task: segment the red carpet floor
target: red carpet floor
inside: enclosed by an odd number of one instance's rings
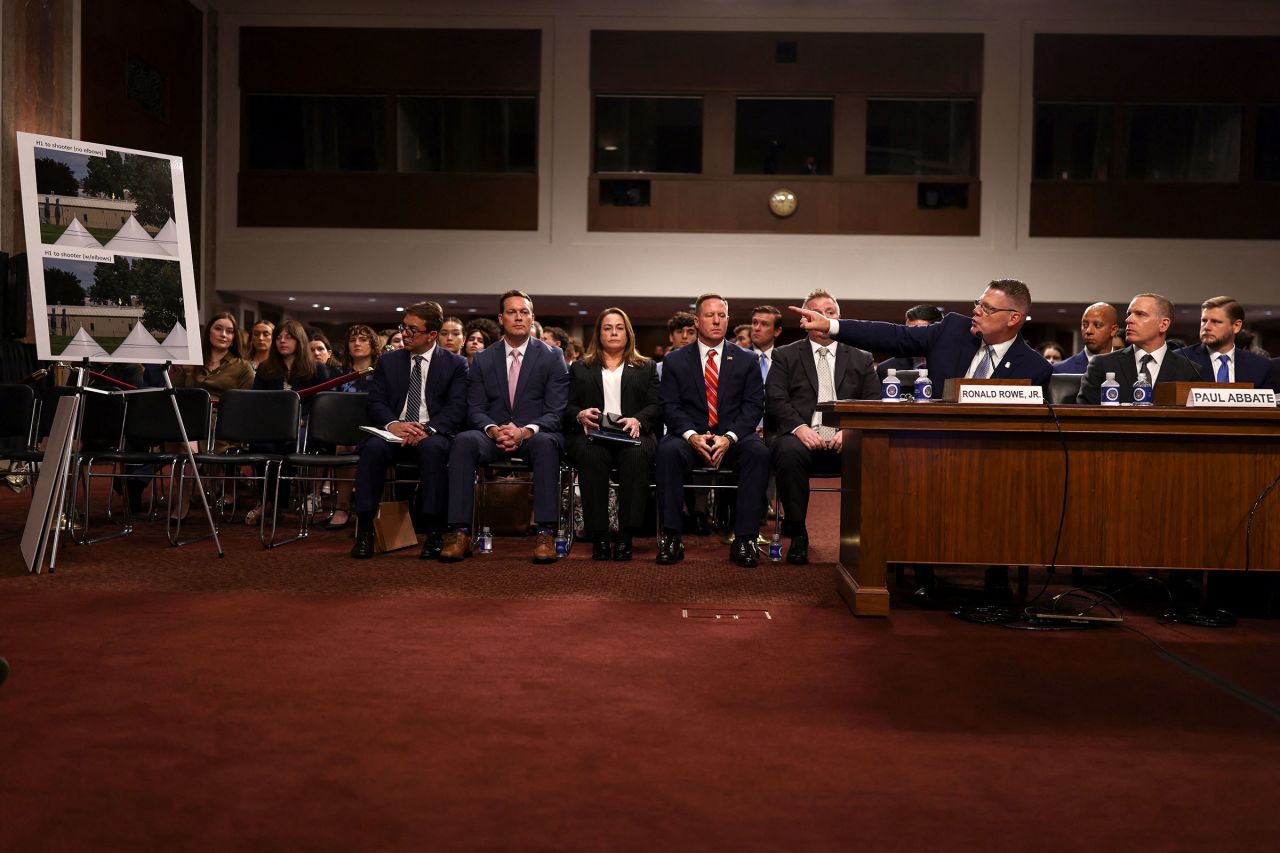
[[[14,540],[0,544],[0,650],[15,670],[0,692],[0,850],[729,849],[1262,850],[1280,845],[1280,720],[1169,660],[1131,630],[1037,634],[974,625],[899,603],[888,620],[854,620],[834,593],[832,505],[815,565],[744,572],[724,565],[721,546],[701,544],[682,566],[593,564],[581,554],[545,570],[523,560],[524,544],[507,539],[493,557],[444,568],[401,553],[358,564],[343,558],[346,541],[330,533],[267,554],[243,530],[227,531],[228,558],[215,560],[209,543],[169,550],[153,532],[64,553],[57,575],[26,576]],[[1272,703],[1280,703],[1280,624],[1254,620],[1224,631],[1164,626],[1140,615],[1129,620],[1164,647]],[[0,522],[14,523],[25,502],[0,498]]]

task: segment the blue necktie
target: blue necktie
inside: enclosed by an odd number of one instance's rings
[[[760,366],[762,381],[767,380],[767,378],[769,367],[769,362],[765,354],[761,353],[759,357]]]
[[[994,348],[991,346],[986,346],[984,352],[984,356],[980,359],[978,364],[973,373],[973,378],[981,379],[989,377],[994,369]]]
[[[1219,356],[1220,362],[1216,376],[1216,382],[1221,383],[1229,382],[1229,357],[1224,354]]]

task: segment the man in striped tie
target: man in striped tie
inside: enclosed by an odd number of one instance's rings
[[[761,498],[768,483],[768,450],[755,431],[764,411],[764,390],[759,363],[753,354],[724,339],[729,326],[727,300],[715,293],[701,295],[695,306],[696,345],[684,346],[666,357],[661,385],[661,399],[668,432],[658,447],[656,462],[657,487],[661,502],[663,534],[656,562],[670,565],[682,560],[681,511],[684,484],[690,471],[697,467],[726,468],[738,472],[735,506],[734,537],[729,556],[734,563],[747,569],[759,565],[755,543],[763,509]]]

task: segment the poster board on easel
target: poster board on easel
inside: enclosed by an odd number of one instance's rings
[[[44,361],[72,360],[103,363],[164,364],[203,364],[203,357],[182,157],[19,131],[16,139],[37,358]],[[22,552],[30,571],[39,572],[47,554],[51,571],[57,558],[60,521],[68,509],[66,503],[70,458],[78,439],[86,376],[81,372],[81,391],[69,405],[59,401],[58,419],[70,412],[56,441],[50,436],[23,538]],[[201,487],[206,516],[217,540],[213,519]],[[182,423],[176,400],[172,396],[175,414]]]

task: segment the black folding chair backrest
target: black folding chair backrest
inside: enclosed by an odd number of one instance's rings
[[[127,410],[125,426],[125,435],[141,444],[154,445],[166,442],[180,442],[182,437],[169,395],[163,390],[127,394]],[[189,441],[203,441],[208,439],[210,417],[210,398],[207,390],[200,388],[174,389]]]
[[[1056,373],[1051,376],[1049,390],[1050,402],[1057,404],[1068,404],[1076,402],[1083,374]]]
[[[358,427],[371,424],[367,411],[367,392],[319,392],[314,396],[308,421],[307,444],[335,447],[341,445],[349,446],[358,444],[367,434]]]
[[[0,385],[0,439],[8,439],[24,447],[28,446],[32,440],[33,422],[36,407],[34,392],[30,385],[16,384]]]
[[[299,429],[300,401],[298,394],[291,390],[271,391],[265,390],[232,389],[223,392],[219,400],[216,435],[218,439],[236,443],[253,443],[282,442],[296,444]]]
[[[113,448],[120,446],[122,440],[126,410],[126,402],[123,394],[86,392],[84,396],[83,422],[80,437],[83,442],[109,446]]]

